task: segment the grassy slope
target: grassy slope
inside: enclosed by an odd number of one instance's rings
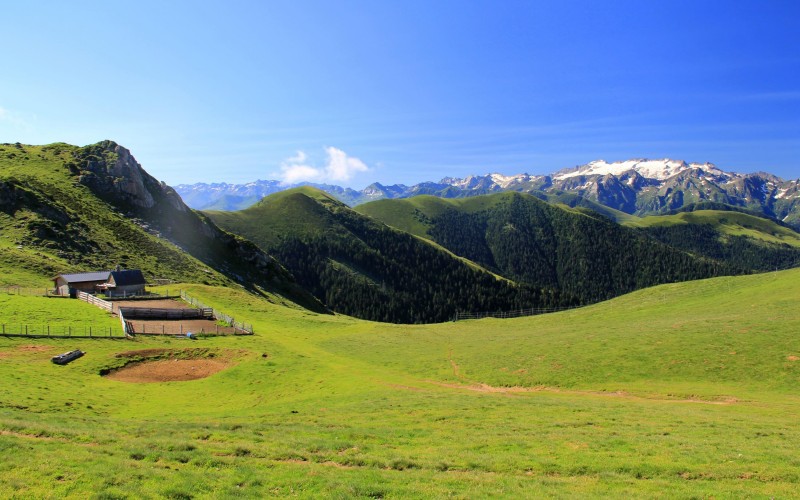
[[[169,242],[151,235],[96,197],[84,186],[77,185],[64,164],[78,148],[63,143],[44,146],[26,146],[0,145],[0,180],[12,183],[17,190],[24,189],[29,199],[19,202],[19,207],[11,213],[0,211],[0,267],[7,271],[0,278],[0,284],[31,286],[43,286],[52,282],[48,279],[60,272],[79,272],[97,269],[110,269],[120,263],[125,267],[142,269],[148,278],[170,278],[218,284],[229,283],[227,279],[182,251]],[[47,228],[42,238],[36,238],[36,228]]]
[[[455,209],[465,213],[474,213],[489,209],[518,194],[514,192],[473,197],[453,199],[447,199],[429,195],[422,195],[404,199],[380,200],[359,205],[353,209],[360,213],[374,218],[388,225],[421,237],[428,238],[429,220],[438,216],[449,209]],[[578,213],[578,211],[561,204],[561,209]]]
[[[318,189],[306,186],[279,192],[264,198],[254,206],[244,210],[232,212],[220,211],[208,211],[208,215],[222,228],[236,228],[238,234],[246,235],[262,248],[267,249],[279,243],[281,235],[291,234],[302,235],[318,234],[327,231],[341,231],[345,229],[335,222],[326,209],[316,201],[326,205],[341,205],[339,201]]]
[[[476,496],[657,496],[794,496],[800,479],[797,455],[800,365],[796,333],[800,327],[798,271],[660,286],[572,312],[514,320],[489,320],[425,326],[384,325],[281,308],[234,290],[191,285],[190,292],[205,302],[254,323],[258,336],[204,340],[74,341],[0,339],[0,438],[0,496],[83,496],[89,490],[101,497],[321,496],[325,497]],[[239,349],[237,366],[202,381],[140,385],[109,381],[96,375],[117,352],[137,348],[184,346]],[[90,354],[67,367],[55,367],[46,357],[77,346]],[[535,390],[478,391],[478,384]],[[47,347],[46,353],[22,348],[31,343]],[[49,313],[28,308],[28,315],[46,317]]]
[[[650,216],[626,222],[626,225],[643,228],[686,224],[708,224],[718,229],[723,235],[738,236],[743,236],[766,243],[777,244],[785,244],[794,247],[800,247],[800,234],[786,227],[781,226],[770,220],[739,212],[712,210],[701,210],[699,211],[679,213],[674,215],[656,216]]]

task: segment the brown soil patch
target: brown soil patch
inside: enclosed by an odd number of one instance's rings
[[[21,353],[39,353],[48,351],[52,351],[55,349],[51,346],[39,345],[24,345],[16,347],[12,350],[0,351],[0,359],[8,358],[14,356],[15,354],[19,355]]]
[[[787,360],[790,361],[796,361],[800,360],[800,357],[793,355],[789,355],[791,356],[787,356]]]
[[[75,442],[66,438],[46,436],[40,436],[36,435],[4,430],[0,430],[0,435],[5,436],[10,436],[19,438],[46,441],[55,441],[69,443],[80,446],[98,446],[97,443],[89,442]]]
[[[0,430],[0,435],[5,436],[11,436],[21,438],[38,440],[47,441],[52,441],[54,438],[47,436],[39,436],[35,435],[16,432],[12,431]]]
[[[195,380],[205,378],[221,371],[230,366],[226,362],[216,359],[179,359],[177,360],[164,360],[143,362],[130,365],[110,373],[105,377],[118,381],[138,383],[181,381]]]
[[[52,347],[43,345],[27,345],[18,347],[18,350],[26,352],[41,352],[48,351],[52,349]]]

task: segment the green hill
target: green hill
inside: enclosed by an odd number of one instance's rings
[[[148,279],[159,278],[198,283],[232,285],[236,283],[297,302],[307,307],[321,310],[321,305],[297,285],[282,266],[251,243],[221,230],[203,216],[189,209],[172,189],[148,175],[126,149],[109,140],[85,147],[78,147],[60,143],[43,146],[0,144],[0,264],[14,271],[0,279],[7,284],[24,285],[28,283],[44,284],[55,274],[62,272],[108,269],[118,266],[141,269]]]
[[[557,289],[588,303],[659,283],[687,280],[734,272],[734,267],[694,257],[656,241],[634,230],[621,226],[588,208],[549,204],[531,195],[518,193],[501,193],[492,195],[450,200],[426,196],[400,200],[383,200],[358,206],[358,211],[392,226],[432,240],[453,252],[514,281],[537,287]]]
[[[574,304],[570,298],[543,288],[522,287],[500,278],[424,240],[386,226],[360,214],[318,189],[303,187],[268,196],[256,205],[240,212],[206,212],[214,222],[227,230],[248,238],[279,259],[294,275],[300,283],[331,308],[339,312],[372,320],[405,323],[447,321],[459,310],[508,310],[535,307],[553,307]]]
[[[698,210],[661,216],[649,216],[641,219],[628,221],[627,225],[638,228],[655,238],[669,245],[697,255],[702,255],[737,267],[744,270],[767,270],[784,269],[800,265],[800,236],[797,232],[770,219],[736,211],[724,210]]]
[[[189,292],[207,304],[254,323],[257,336],[200,340],[140,339],[135,342],[0,338],[0,430],[0,497],[84,497],[88,491],[100,498],[183,498],[292,496],[321,498],[482,497],[660,497],[795,497],[800,483],[797,454],[800,369],[798,270],[783,272],[664,285],[577,310],[529,318],[409,326],[372,323],[341,316],[312,316],[227,287],[187,286]],[[228,368],[208,378],[185,382],[129,383],[101,377],[99,372],[120,364],[119,353],[147,349],[214,357]],[[53,302],[60,309],[75,307],[73,316],[85,314],[87,305],[76,301],[8,296],[0,294],[0,323],[9,322],[11,311],[21,311],[33,322],[48,321]],[[52,366],[48,356],[78,347],[88,351],[84,358],[65,367]]]

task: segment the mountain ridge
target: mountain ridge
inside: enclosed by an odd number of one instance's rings
[[[494,173],[463,177],[446,177],[437,182],[427,181],[410,186],[398,184],[388,186],[375,182],[360,191],[329,185],[315,185],[352,206],[375,200],[403,198],[426,194],[444,198],[459,198],[505,191],[540,193],[551,196],[566,193],[579,196],[597,204],[631,215],[641,216],[665,213],[697,203],[712,202],[748,209],[799,228],[800,224],[800,180],[785,180],[770,173],[760,172],[745,174],[724,171],[712,163],[688,162],[666,158],[658,160],[640,159],[612,162],[598,160],[579,166],[562,169],[548,175],[533,175],[525,173],[513,175]],[[177,185],[175,191],[198,204],[194,208],[203,209],[201,205],[212,206],[215,195],[208,184],[199,183],[191,185]],[[288,187],[277,181],[258,181],[265,195]],[[242,204],[226,206],[228,210],[244,208],[251,200],[243,200]]]

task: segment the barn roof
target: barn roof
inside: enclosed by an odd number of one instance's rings
[[[110,272],[114,282],[117,286],[142,285],[146,284],[146,282],[141,271],[139,270],[124,270],[120,271],[116,271]]]
[[[100,281],[98,282],[106,281],[110,275],[110,271],[101,271],[99,272],[80,273],[70,274],[61,274],[56,277],[61,277],[68,283],[79,283]]]

